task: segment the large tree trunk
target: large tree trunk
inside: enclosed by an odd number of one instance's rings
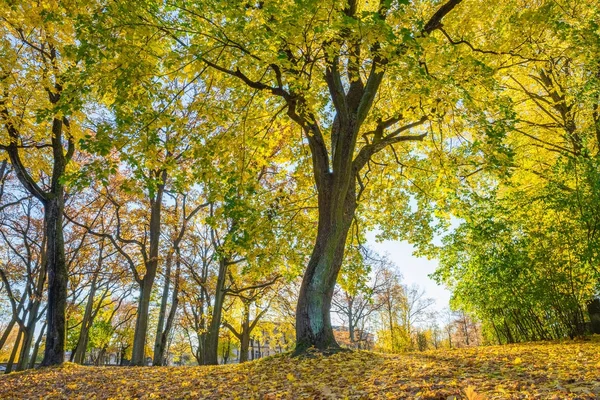
[[[295,354],[299,354],[312,346],[322,351],[339,349],[332,330],[330,315],[332,297],[338,274],[342,264],[347,237],[356,208],[356,204],[354,175],[349,172],[350,176],[342,177],[345,183],[335,182],[332,176],[319,190],[319,212],[318,231],[315,245],[304,276],[299,295],[296,313],[296,347]]]
[[[596,298],[587,304],[587,309],[590,320],[590,327],[591,333],[596,334],[600,334],[600,298]],[[0,347],[1,349],[1,344]]]
[[[219,332],[221,324],[222,309],[226,293],[225,290],[225,284],[227,276],[228,260],[224,258],[220,258],[219,263],[219,272],[218,276],[212,315],[210,324],[207,332],[205,344],[205,354],[204,361],[205,365],[218,365],[218,346]]]
[[[64,360],[66,321],[65,314],[66,308],[68,275],[64,248],[63,225],[64,193],[62,188],[54,191],[55,195],[45,203],[45,232],[47,240],[46,261],[46,269],[48,276],[48,294],[46,339],[44,356],[41,366],[61,364]]]
[[[146,337],[148,325],[148,314],[152,285],[146,275],[146,277],[142,280],[138,305],[132,353],[131,365],[138,366],[142,366],[146,365],[145,358],[145,351]]]
[[[240,363],[248,361],[248,357],[250,346],[250,335],[248,334],[242,334],[240,342],[240,352],[239,361]]]
[[[45,251],[44,268],[48,276],[47,325],[45,351],[42,366],[61,364],[64,360],[64,348],[66,332],[66,320],[65,316],[68,278],[65,256],[63,230],[64,186],[62,182],[66,167],[72,158],[75,148],[73,139],[69,133],[69,120],[65,117],[54,117],[52,121],[51,134],[51,145],[53,157],[52,173],[50,180],[50,189],[46,192],[37,184],[22,161],[19,151],[22,139],[21,133],[10,121],[9,111],[5,108],[0,111],[4,119],[6,128],[10,138],[10,144],[4,148],[9,156],[17,177],[27,191],[38,199],[44,205],[44,231]],[[63,86],[57,81],[54,85],[53,90],[47,90],[51,104],[56,105],[60,100]],[[55,61],[56,53],[54,49],[50,51],[50,58]],[[65,153],[65,143],[67,148]]]

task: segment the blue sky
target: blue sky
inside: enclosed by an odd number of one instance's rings
[[[380,254],[388,254],[390,259],[398,266],[399,270],[403,276],[403,283],[410,285],[414,283],[425,289],[427,296],[436,300],[435,309],[439,311],[448,306],[451,293],[442,286],[437,285],[437,283],[427,276],[436,270],[438,264],[438,260],[429,260],[425,258],[413,256],[414,247],[405,241],[389,241],[377,242],[375,238],[375,233],[369,233],[367,236],[367,246]]]

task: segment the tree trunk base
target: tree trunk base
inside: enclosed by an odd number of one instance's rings
[[[340,346],[336,344],[321,349],[313,346],[309,347],[297,346],[295,350],[292,353],[292,357],[303,358],[309,358],[309,359],[321,357],[328,357],[339,353],[352,352],[352,349],[340,347]]]

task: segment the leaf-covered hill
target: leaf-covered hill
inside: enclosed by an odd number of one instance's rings
[[[62,367],[16,373],[0,378],[0,399],[44,398],[53,399],[162,399],[166,398],[213,399],[335,399],[339,398],[444,399],[460,398],[475,399],[592,399],[600,396],[600,342],[577,342],[573,343],[543,343],[433,351],[411,354],[389,355],[367,352],[346,352],[327,357],[318,356],[296,359],[285,356],[278,356],[244,364],[210,367],[161,367],[151,368],[129,367],[83,367],[68,363]]]

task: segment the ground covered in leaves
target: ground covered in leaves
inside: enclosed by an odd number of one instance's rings
[[[292,358],[282,355],[244,364],[208,367],[85,367],[67,363],[62,367],[15,373],[0,378],[0,399],[30,399],[38,398],[61,399],[162,399],[166,398],[213,399],[371,399],[502,399],[589,399],[600,398],[600,342],[542,343],[434,351],[399,355],[386,355],[368,352],[344,352],[328,357],[314,355],[304,358]]]

